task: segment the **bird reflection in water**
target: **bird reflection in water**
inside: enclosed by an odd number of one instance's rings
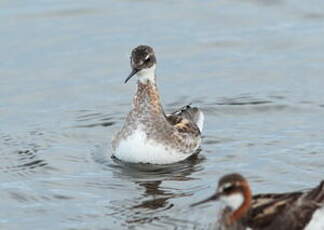
[[[164,211],[171,209],[174,205],[171,200],[175,198],[190,196],[190,192],[184,190],[182,191],[178,189],[174,190],[168,187],[167,189],[163,188],[162,184],[168,181],[189,181],[194,179],[191,176],[192,173],[202,170],[201,162],[205,159],[197,154],[183,162],[167,165],[159,166],[161,165],[135,164],[129,165],[129,162],[117,172],[123,174],[119,176],[125,177],[126,176],[134,179],[134,183],[144,188],[144,192],[140,197],[136,197],[132,200],[127,200],[127,204],[113,201],[114,205],[118,205],[119,207],[114,207],[115,211],[120,210],[115,214],[126,217],[125,224],[128,225],[134,225],[151,223],[154,221],[158,221],[162,218],[167,219],[172,219],[175,217],[168,217],[168,213]],[[118,164],[125,164],[123,163],[118,161]],[[122,213],[125,215],[120,215]]]

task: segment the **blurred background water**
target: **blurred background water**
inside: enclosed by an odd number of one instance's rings
[[[211,194],[214,190],[219,177],[230,172],[239,172],[248,177],[255,193],[287,191],[315,186],[324,176],[324,7],[323,0],[298,1],[294,0],[184,0],[144,1],[126,0],[112,1],[33,0],[26,2],[14,0],[0,2],[0,215],[0,229],[208,229],[213,225],[221,206],[217,203],[191,209],[189,205]],[[112,135],[119,129],[130,106],[135,89],[135,80],[124,86],[123,81],[130,71],[129,56],[131,49],[140,44],[148,44],[155,48],[158,61],[158,82],[163,103],[168,111],[192,102],[204,111],[206,118],[202,150],[198,159],[158,169],[141,169],[125,167],[112,161],[110,142]]]

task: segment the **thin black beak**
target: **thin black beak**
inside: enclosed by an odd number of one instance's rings
[[[219,199],[220,195],[219,193],[215,193],[215,194],[206,199],[196,203],[190,205],[191,207],[199,205],[207,202],[214,201]]]
[[[130,79],[140,70],[138,69],[133,68],[131,73],[129,75],[124,82],[125,83],[127,83],[129,79]]]

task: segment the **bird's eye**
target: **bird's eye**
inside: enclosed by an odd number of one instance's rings
[[[225,184],[222,188],[222,192],[227,193],[231,193],[229,192],[233,191],[234,187],[234,185],[229,183],[227,184]]]
[[[232,186],[228,186],[230,187],[226,187],[222,190],[226,193],[228,193],[232,191],[234,187]]]
[[[147,55],[145,58],[145,62],[149,62],[151,60],[150,55]]]

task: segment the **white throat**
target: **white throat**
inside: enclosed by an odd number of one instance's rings
[[[137,72],[136,76],[137,75],[138,80],[142,83],[147,83],[148,81],[155,82],[155,74],[156,64],[155,64],[149,68],[143,69],[138,72]]]
[[[242,194],[240,193],[234,193],[234,194],[227,196],[222,196],[221,199],[224,203],[234,211],[238,209],[243,203],[244,202],[244,198]]]

